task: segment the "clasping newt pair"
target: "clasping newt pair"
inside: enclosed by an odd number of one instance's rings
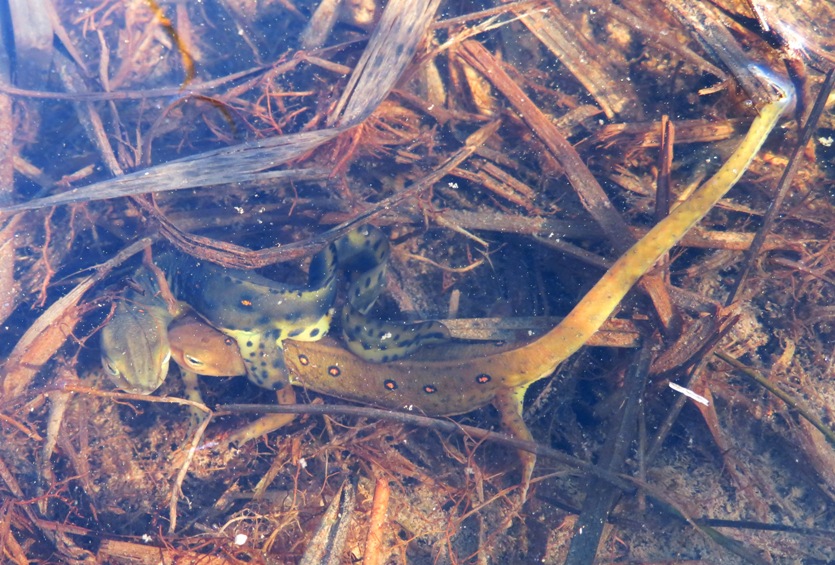
[[[789,89],[781,89],[781,96],[764,107],[737,148],[724,165],[688,199],[657,224],[613,265],[560,324],[541,337],[525,343],[505,345],[447,343],[419,350],[395,361],[376,363],[358,357],[332,339],[309,342],[283,341],[283,361],[289,372],[290,382],[327,394],[368,404],[403,410],[415,410],[428,415],[450,415],[464,413],[493,401],[501,413],[503,422],[517,437],[530,440],[530,434],[521,417],[521,407],[525,391],[530,384],[551,374],[560,363],[580,348],[601,326],[636,282],[699,221],[740,178],[791,101]],[[209,359],[210,348],[194,337],[202,334],[175,328],[170,333],[174,358],[178,363],[197,359],[205,368],[219,361],[213,370],[230,373],[236,370],[223,363],[229,359]],[[528,453],[520,453],[523,462],[522,501],[530,483],[535,457]]]

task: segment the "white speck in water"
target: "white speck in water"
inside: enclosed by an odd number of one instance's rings
[[[709,406],[709,402],[706,398],[691,390],[672,382],[667,383],[671,389],[682,394],[687,397],[706,406]]]
[[[234,544],[238,546],[242,546],[247,542],[248,536],[244,534],[240,533],[235,536],[234,540]]]

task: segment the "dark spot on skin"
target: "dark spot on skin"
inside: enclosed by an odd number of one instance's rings
[[[234,279],[234,283],[237,285],[239,285],[243,284],[243,281],[239,279]]]
[[[377,278],[377,283],[380,284],[383,278],[383,272],[379,272]]]
[[[423,387],[423,391],[427,394],[433,394],[437,392],[437,388],[433,385],[424,385]]]
[[[310,331],[310,337],[315,337],[319,335],[320,331],[318,328],[315,328]]]
[[[284,387],[284,383],[280,381],[275,381],[271,383],[271,388],[276,391],[280,390]]]
[[[265,368],[267,366],[267,362],[262,360],[260,364],[261,367]]]
[[[265,348],[265,346],[263,342],[259,342],[258,345],[258,349],[260,350],[264,350]]]
[[[378,239],[374,242],[373,246],[373,250],[376,252],[377,252],[384,241],[383,239]]]
[[[263,315],[258,319],[257,323],[258,325],[263,326],[267,325],[271,322],[271,318],[267,315]]]
[[[226,337],[224,340],[225,345],[230,346],[234,343],[234,340],[232,338]],[[251,344],[248,345],[251,347]]]
[[[476,376],[475,380],[477,384],[485,384],[491,381],[492,379],[493,378],[489,375],[483,373]]]
[[[256,356],[256,352],[255,351],[251,351],[248,356],[254,358]],[[244,361],[248,362],[250,362],[252,361],[246,360]]]
[[[370,344],[366,343],[362,343],[362,346],[364,350],[368,351],[372,349],[372,347]]]
[[[393,336],[393,340],[398,341],[399,341],[401,337],[402,336],[398,333]]]
[[[270,288],[269,290],[270,294],[275,295],[277,295],[281,293],[281,291],[277,289],[273,288]]]
[[[230,283],[232,282],[232,277],[228,275],[224,275],[223,278],[225,282]]]
[[[304,330],[303,328],[296,328],[288,333],[288,338],[291,338],[296,337],[302,334]]]
[[[289,322],[294,322],[299,320],[301,316],[301,313],[297,311],[289,312],[286,316],[286,320]]]
[[[423,335],[423,339],[443,339],[446,337],[444,333],[440,332],[433,332],[431,333]]]
[[[341,370],[336,366],[332,366],[328,367],[328,374],[333,377],[339,377],[341,374]]]
[[[392,391],[397,389],[398,387],[396,381],[389,379],[388,379],[384,381],[384,387],[388,390]]]
[[[302,366],[306,366],[310,363],[309,359],[306,355],[300,354],[298,357],[299,362]]]
[[[253,342],[251,340],[246,342],[246,347],[251,347],[253,346]]]
[[[272,332],[273,334],[273,336],[276,341],[281,338],[282,330],[283,329],[277,328]]]
[[[275,369],[279,369],[283,368],[283,364],[281,360],[279,359],[275,359],[272,363],[272,367]]]
[[[381,362],[384,363],[388,362],[390,359],[391,358],[387,355],[385,355],[381,358]]]

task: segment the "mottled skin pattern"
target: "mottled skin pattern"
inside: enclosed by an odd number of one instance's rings
[[[358,354],[373,359],[394,359],[422,346],[446,338],[446,329],[438,323],[423,323],[415,326],[369,321],[364,316],[376,300],[382,288],[389,251],[388,239],[381,231],[371,226],[362,226],[333,242],[311,260],[308,284],[302,287],[289,286],[248,271],[229,269],[182,254],[168,253],[159,257],[157,263],[164,272],[173,293],[210,324],[236,342],[249,379],[261,387],[278,390],[288,383],[289,377],[283,362],[283,343],[285,339],[316,341],[325,335],[330,327],[338,273],[345,273],[348,279],[347,299],[343,317],[351,322],[352,334],[345,339]],[[133,276],[140,290],[130,290],[118,304],[115,315],[102,332],[103,365],[118,387],[138,393],[151,393],[165,380],[170,346],[164,330],[172,320],[151,271],[143,267]]]
[[[417,352],[399,360],[376,364],[356,356],[331,340],[305,343],[289,339],[283,342],[284,378],[317,391],[370,404],[397,409],[414,410],[431,415],[448,415],[466,412],[492,401],[501,412],[503,424],[519,437],[530,440],[530,435],[520,415],[525,390],[532,383],[551,374],[557,365],[574,353],[598,330],[637,281],[694,226],[739,179],[790,102],[790,96],[784,91],[783,96],[763,108],[743,140],[725,164],[688,199],[657,224],[637,243],[621,256],[557,327],[539,338],[526,343],[500,347],[449,343]],[[356,277],[350,291],[360,296],[364,290],[380,286],[381,276]],[[535,459],[530,453],[520,453],[524,465],[521,502],[525,499]],[[387,336],[348,324],[346,335],[355,340],[365,333],[383,343]],[[193,357],[201,355],[187,344],[178,349]],[[238,323],[245,316],[226,323]],[[229,335],[228,328],[219,328]]]
[[[637,281],[699,221],[703,218],[740,178],[791,101],[789,89],[768,77],[783,95],[764,107],[744,138],[725,164],[688,199],[657,224],[616,262],[572,310],[559,325],[534,341],[506,346],[472,345],[450,343],[419,351],[399,360],[382,363],[373,363],[356,356],[330,339],[314,343],[284,342],[284,361],[291,374],[291,382],[328,394],[373,405],[402,410],[414,410],[430,415],[449,415],[467,412],[492,401],[501,413],[504,425],[519,437],[530,440],[530,435],[520,415],[524,393],[530,384],[551,374],[558,365],[581,347],[602,325]],[[535,456],[520,452],[524,466],[522,492],[523,502],[531,479]]]
[[[108,376],[118,388],[135,394],[147,394],[159,387],[167,375],[170,356],[167,334],[167,327],[173,318],[165,301],[160,298],[156,280],[150,271],[141,270],[134,277],[138,290],[131,290],[117,303],[112,317],[102,330],[100,336],[102,365]]]

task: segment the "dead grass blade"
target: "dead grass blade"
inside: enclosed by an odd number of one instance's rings
[[[127,247],[112,259],[99,266],[96,273],[85,278],[73,289],[50,306],[22,336],[3,366],[2,383],[3,398],[7,401],[20,395],[27,387],[41,368],[58,350],[72,333],[83,313],[78,304],[82,296],[116,266],[151,243],[150,238],[144,238]]]

